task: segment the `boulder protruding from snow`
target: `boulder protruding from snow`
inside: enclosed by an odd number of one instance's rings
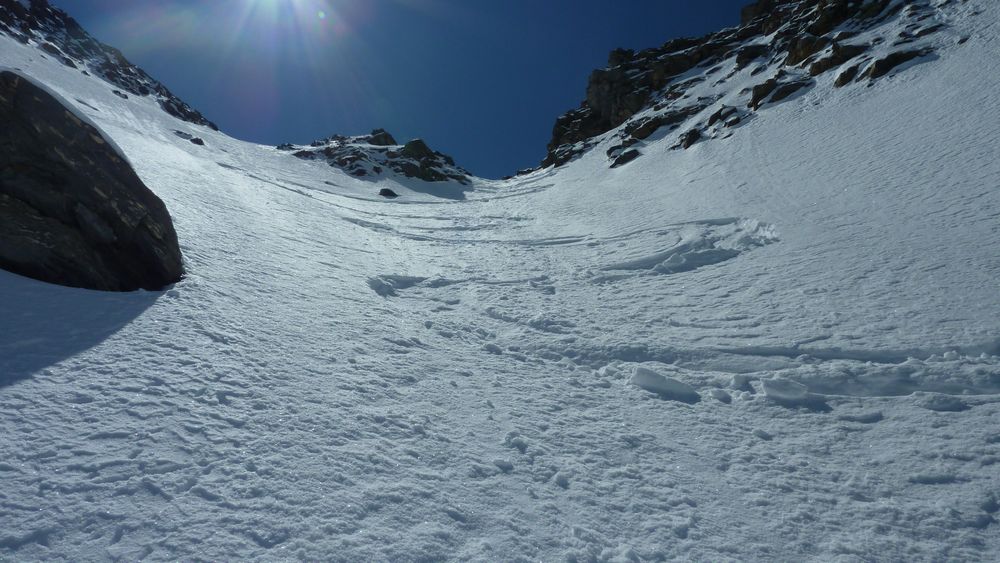
[[[61,285],[108,291],[156,290],[179,280],[183,274],[182,258],[171,219],[164,204],[143,183],[125,159],[94,126],[74,112],[71,107],[25,77],[9,71],[0,72],[0,190],[0,268],[29,277]]]

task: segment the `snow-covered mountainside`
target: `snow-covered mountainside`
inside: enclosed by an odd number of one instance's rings
[[[942,26],[911,45],[933,51],[878,78],[834,87],[844,69],[810,75],[810,87],[750,112],[752,89],[774,74],[805,72],[764,56],[729,77],[739,61],[720,58],[722,68],[678,97],[720,96],[673,133],[663,126],[633,145],[643,156],[611,169],[608,151],[621,144],[627,123],[669,110],[648,106],[580,142],[591,146],[563,163],[504,181],[423,182],[392,173],[360,179],[322,159],[239,141],[163,112],[156,96],[117,97],[103,77],[64,65],[35,37],[0,34],[0,66],[15,68],[61,94],[119,144],[144,182],[165,202],[174,219],[189,276],[168,291],[110,294],[50,286],[0,271],[0,561],[134,560],[865,561],[993,560],[1000,551],[1000,253],[998,131],[1000,127],[1000,6],[992,0],[888,1],[885,17],[859,31],[846,19],[826,33],[858,32],[872,62],[884,58],[917,9]],[[721,104],[738,109],[741,123],[706,124]],[[677,150],[678,134],[697,127],[711,140]],[[777,45],[780,28],[752,40]],[[400,193],[398,200],[380,198],[381,187]]]
[[[141,69],[129,62],[119,50],[103,44],[91,36],[71,17],[61,10],[50,5],[48,0],[0,0],[0,33],[23,44],[34,46],[69,68],[77,70],[85,75],[95,74],[107,81],[115,95],[127,100],[130,95],[155,99],[164,111],[184,121],[218,130],[215,125],[174,95],[163,85],[156,81]]]
[[[561,165],[595,145],[611,130],[618,141],[605,152],[611,166],[621,166],[642,155],[641,149],[655,133],[657,140],[678,130],[674,147],[686,149],[698,141],[728,135],[730,129],[755,117],[755,112],[803,94],[810,89],[873,83],[902,65],[919,63],[933,57],[939,41],[933,36],[947,29],[945,11],[952,0],[825,0],[763,0],[745,7],[740,26],[699,38],[680,38],[641,52],[619,49],[610,54],[608,67],[592,73],[583,104],[557,120],[543,166]],[[836,75],[836,80],[816,80],[827,73]]]

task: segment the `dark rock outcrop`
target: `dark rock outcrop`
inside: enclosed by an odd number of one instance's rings
[[[701,139],[702,135],[700,130],[696,129],[692,129],[683,134],[681,138],[680,144],[682,148],[686,150],[695,144]]]
[[[128,61],[120,51],[102,43],[90,35],[71,17],[61,10],[50,5],[48,0],[31,0],[28,8],[18,0],[0,0],[0,34],[6,34],[23,43],[37,42],[45,53],[56,58],[66,66],[83,69],[85,75],[89,71],[115,86],[113,92],[126,100],[129,96],[121,91],[140,97],[153,97],[164,111],[182,120],[216,130],[217,126],[170,92],[166,87],[152,78],[140,68]]]
[[[786,58],[785,65],[796,66],[828,46],[832,42],[829,38],[817,36],[807,33],[790,41]]]
[[[787,98],[796,92],[808,86],[812,85],[812,81],[806,77],[791,75],[783,71],[779,71],[775,77],[768,80],[763,83],[753,87],[751,91],[751,100],[747,106],[757,111],[765,102],[777,103]]]
[[[877,60],[867,69],[862,78],[876,79],[886,75],[893,69],[898,66],[917,58],[929,55],[932,51],[925,49],[917,49],[913,50],[897,51]]]
[[[616,168],[628,163],[638,158],[641,154],[638,150],[632,149],[624,152],[617,157],[612,164],[610,168]]]
[[[164,204],[145,186],[125,160],[97,129],[77,116],[68,106],[29,80],[12,72],[0,72],[0,263],[0,268],[35,279],[68,286],[110,291],[157,290],[179,280],[183,274],[182,259],[172,222]]]
[[[761,84],[757,85],[752,88],[752,95],[748,106],[754,109],[758,109],[765,99],[773,93],[778,86],[778,82],[777,79],[772,78]]]
[[[849,67],[839,74],[834,83],[834,86],[838,88],[843,87],[855,79],[859,71],[859,65],[856,64]]]
[[[771,53],[770,46],[765,44],[753,44],[741,48],[737,51],[736,58],[736,65],[738,69],[744,68],[754,61],[770,55]]]
[[[421,139],[415,139],[406,143],[400,152],[400,155],[404,157],[419,160],[433,158],[435,154],[426,143],[426,142]]]
[[[717,123],[726,121],[738,112],[737,108],[727,106],[723,105],[713,114],[709,118],[707,125],[711,127]]]
[[[752,22],[763,15],[769,14],[773,9],[783,2],[780,0],[760,0],[744,7],[741,11],[741,24],[746,25]]]
[[[369,143],[376,146],[392,146],[398,144],[392,135],[383,129],[375,129],[369,136]]]
[[[799,80],[781,84],[772,94],[769,101],[773,103],[776,103],[784,100],[800,90],[811,85],[811,82],[807,80]]]
[[[832,46],[831,52],[828,56],[818,59],[809,66],[809,72],[811,76],[817,76],[834,68],[841,66],[856,57],[866,52],[870,48],[866,45],[844,45],[834,42]]]
[[[378,195],[385,198],[393,199],[399,197],[396,192],[388,188],[383,188],[379,191]]]

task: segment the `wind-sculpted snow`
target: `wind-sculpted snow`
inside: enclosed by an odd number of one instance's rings
[[[756,221],[734,218],[695,221],[608,237],[598,237],[586,235],[533,239],[496,240],[445,238],[422,234],[427,231],[479,231],[485,227],[450,227],[422,228],[413,233],[390,230],[398,236],[425,241],[435,240],[447,244],[479,246],[489,242],[511,255],[546,253],[554,260],[573,257],[586,265],[623,257],[621,247],[629,247],[628,253],[643,252],[652,244],[658,249],[653,253],[601,266],[590,280],[595,283],[605,283],[622,279],[630,274],[604,272],[632,272],[636,275],[678,274],[721,263],[735,258],[744,252],[778,241],[774,226]],[[398,290],[416,286],[441,287],[466,282],[524,285],[549,280],[548,276],[522,280],[498,280],[485,277],[469,279],[443,279],[391,274],[385,274],[369,279],[369,286],[381,296],[396,296]],[[357,222],[374,230],[386,230],[385,225]]]
[[[670,229],[659,230],[652,234],[657,238],[667,238],[669,247],[652,254],[607,265],[601,269],[607,271],[626,270],[668,275],[686,272],[734,259],[743,252],[778,241],[773,226],[749,220],[730,220],[695,222]],[[634,247],[640,244],[629,244]]]
[[[859,561],[983,561],[1000,551],[1000,432],[1000,300],[997,295],[1000,201],[997,155],[1000,8],[992,1],[935,2],[956,40],[918,67],[857,88],[810,90],[757,114],[726,138],[671,151],[676,139],[650,136],[642,158],[611,170],[603,151],[590,152],[563,166],[499,183],[474,179],[460,200],[411,189],[392,176],[362,180],[321,162],[234,140],[167,117],[153,100],[121,100],[96,77],[84,77],[31,47],[0,38],[0,64],[18,68],[62,94],[120,145],[142,179],[171,209],[190,275],[168,292],[109,296],[0,275],[0,559],[16,561],[140,560]],[[177,136],[176,130],[197,132],[203,146]],[[376,196],[382,187],[400,194],[392,201]]]

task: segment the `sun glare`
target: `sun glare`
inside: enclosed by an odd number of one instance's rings
[[[294,52],[298,61],[325,52],[330,41],[347,32],[342,21],[334,17],[330,0],[245,0],[239,13],[230,16],[231,21],[235,19],[235,27],[230,30],[231,42],[244,45],[249,41],[266,50],[285,53]]]
[[[329,2],[321,0],[249,0],[252,9],[260,9],[269,15],[280,18],[290,16],[301,18],[324,20],[328,17]]]

